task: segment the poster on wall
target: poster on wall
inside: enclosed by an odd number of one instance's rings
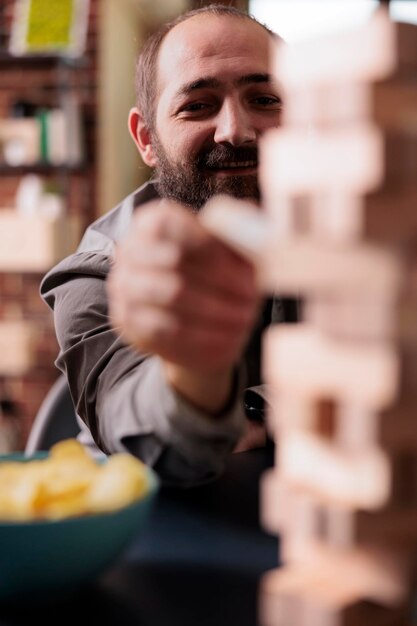
[[[85,50],[89,9],[89,0],[15,0],[15,4],[9,50],[12,55],[58,55],[74,57],[81,56]]]

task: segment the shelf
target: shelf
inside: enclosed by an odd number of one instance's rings
[[[17,67],[22,68],[36,68],[63,67],[69,69],[77,69],[89,66],[89,61],[87,57],[68,57],[57,55],[28,55],[16,56],[11,54],[4,50],[0,50],[0,69],[6,69],[9,67],[13,69]]]
[[[0,176],[18,176],[31,173],[44,174],[62,173],[77,174],[87,172],[89,166],[85,163],[77,165],[60,165],[58,166],[50,164],[37,163],[39,164],[16,166],[12,166],[0,164]]]

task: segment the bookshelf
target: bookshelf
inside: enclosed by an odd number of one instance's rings
[[[14,0],[1,0],[0,5],[0,191],[0,341],[4,358],[0,359],[0,403],[10,405],[19,439],[19,448],[23,449],[34,417],[43,399],[58,375],[54,362],[58,353],[52,314],[39,297],[39,285],[44,274],[59,260],[74,251],[84,229],[98,215],[96,198],[97,158],[96,150],[97,118],[97,40],[99,0],[90,0],[86,51],[83,56],[74,58],[54,54],[14,56],[8,51]],[[4,139],[1,144],[1,126],[10,135],[11,127],[24,120],[23,126],[40,123],[39,116],[40,111],[46,119],[50,111],[67,110],[70,99],[76,102],[81,144],[75,157],[66,158],[65,145],[61,140],[61,150],[52,154],[37,144],[36,157],[26,161],[19,152],[12,154],[12,162],[4,158]],[[56,218],[46,218],[39,215],[25,216],[16,210],[17,193],[21,182],[30,174],[41,179],[47,192],[58,193],[63,201],[64,213]],[[57,124],[61,132],[66,123],[64,114]],[[74,133],[70,131],[66,134],[73,139]],[[8,120],[13,121],[8,129]]]

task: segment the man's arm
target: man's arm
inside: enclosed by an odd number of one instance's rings
[[[156,468],[165,482],[188,485],[211,479],[221,472],[225,458],[233,448],[243,428],[244,418],[241,396],[243,384],[240,367],[229,368],[233,373],[227,380],[227,390],[217,396],[218,386],[215,373],[211,376],[174,363],[170,373],[170,360],[168,365],[160,355],[150,353],[149,348],[140,350],[124,341],[109,323],[105,283],[112,259],[109,255],[84,251],[64,261],[46,277],[42,289],[43,295],[54,310],[57,334],[61,349],[57,365],[66,373],[78,413],[89,427],[94,439],[101,449],[109,453],[128,450]],[[217,352],[211,349],[212,360],[218,368]],[[212,396],[220,400],[211,404]],[[171,381],[172,372],[177,381]]]

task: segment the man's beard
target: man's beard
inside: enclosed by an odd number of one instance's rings
[[[188,206],[197,212],[214,194],[225,194],[240,198],[248,198],[259,202],[260,196],[257,174],[239,175],[215,176],[214,172],[216,167],[220,167],[226,163],[236,162],[240,163],[249,161],[258,163],[258,152],[256,146],[244,147],[235,147],[228,145],[218,144],[200,151],[195,157],[190,157],[186,163],[174,163],[170,161],[159,139],[154,136],[154,147],[158,162],[155,184],[159,195],[164,198],[169,198]],[[214,169],[212,175],[210,172],[210,168]]]

